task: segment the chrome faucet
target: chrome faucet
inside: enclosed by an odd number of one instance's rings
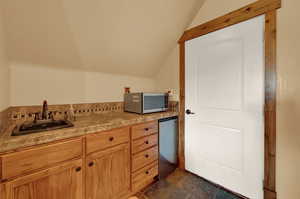
[[[34,113],[34,119],[33,123],[37,123],[38,121],[45,120],[50,120],[48,119],[54,120],[54,117],[53,112],[49,112],[48,109],[48,104],[46,100],[44,100],[43,103],[42,112],[38,112]]]
[[[43,103],[42,114],[42,118],[40,119],[44,120],[47,120],[48,118],[48,104],[46,100],[44,100]]]

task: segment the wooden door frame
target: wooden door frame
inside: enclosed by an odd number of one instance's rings
[[[237,10],[186,31],[184,33],[178,42],[180,46],[180,96],[179,119],[179,164],[180,168],[185,169],[184,135],[185,123],[185,42],[190,40],[227,27],[250,19],[261,15],[265,15],[265,102],[264,113],[265,117],[264,120],[265,124],[264,163],[264,199],[277,199],[276,188],[276,108],[276,92],[277,86],[276,57],[276,35],[277,25],[276,23],[277,9],[281,8],[281,0],[259,0],[255,2]]]

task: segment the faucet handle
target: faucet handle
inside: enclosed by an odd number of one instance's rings
[[[54,115],[52,111],[48,113],[48,119],[52,119],[50,120],[54,121]]]
[[[69,119],[69,115],[68,112],[65,112],[64,115],[64,120],[68,120]]]
[[[34,112],[34,123],[36,123],[38,119],[39,121],[40,119],[40,112],[36,112],[35,114]]]

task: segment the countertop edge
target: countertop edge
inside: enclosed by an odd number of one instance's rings
[[[115,123],[100,124],[85,126],[87,127],[79,127],[71,129],[65,129],[57,130],[53,135],[49,135],[49,132],[42,135],[40,133],[39,137],[30,137],[32,136],[23,137],[23,139],[10,140],[6,140],[2,137],[0,141],[0,155],[6,154],[14,152],[21,151],[31,148],[58,142],[66,140],[77,139],[75,138],[83,137],[90,134],[98,133],[108,131],[115,129],[138,124],[155,120],[171,117],[178,116],[178,112],[163,112],[165,113],[160,113],[149,115],[144,115],[135,117],[137,118],[125,120],[121,122]]]

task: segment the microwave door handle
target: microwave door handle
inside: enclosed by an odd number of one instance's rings
[[[145,114],[144,99],[144,93],[141,93],[141,105],[142,111],[141,109],[142,114]]]

